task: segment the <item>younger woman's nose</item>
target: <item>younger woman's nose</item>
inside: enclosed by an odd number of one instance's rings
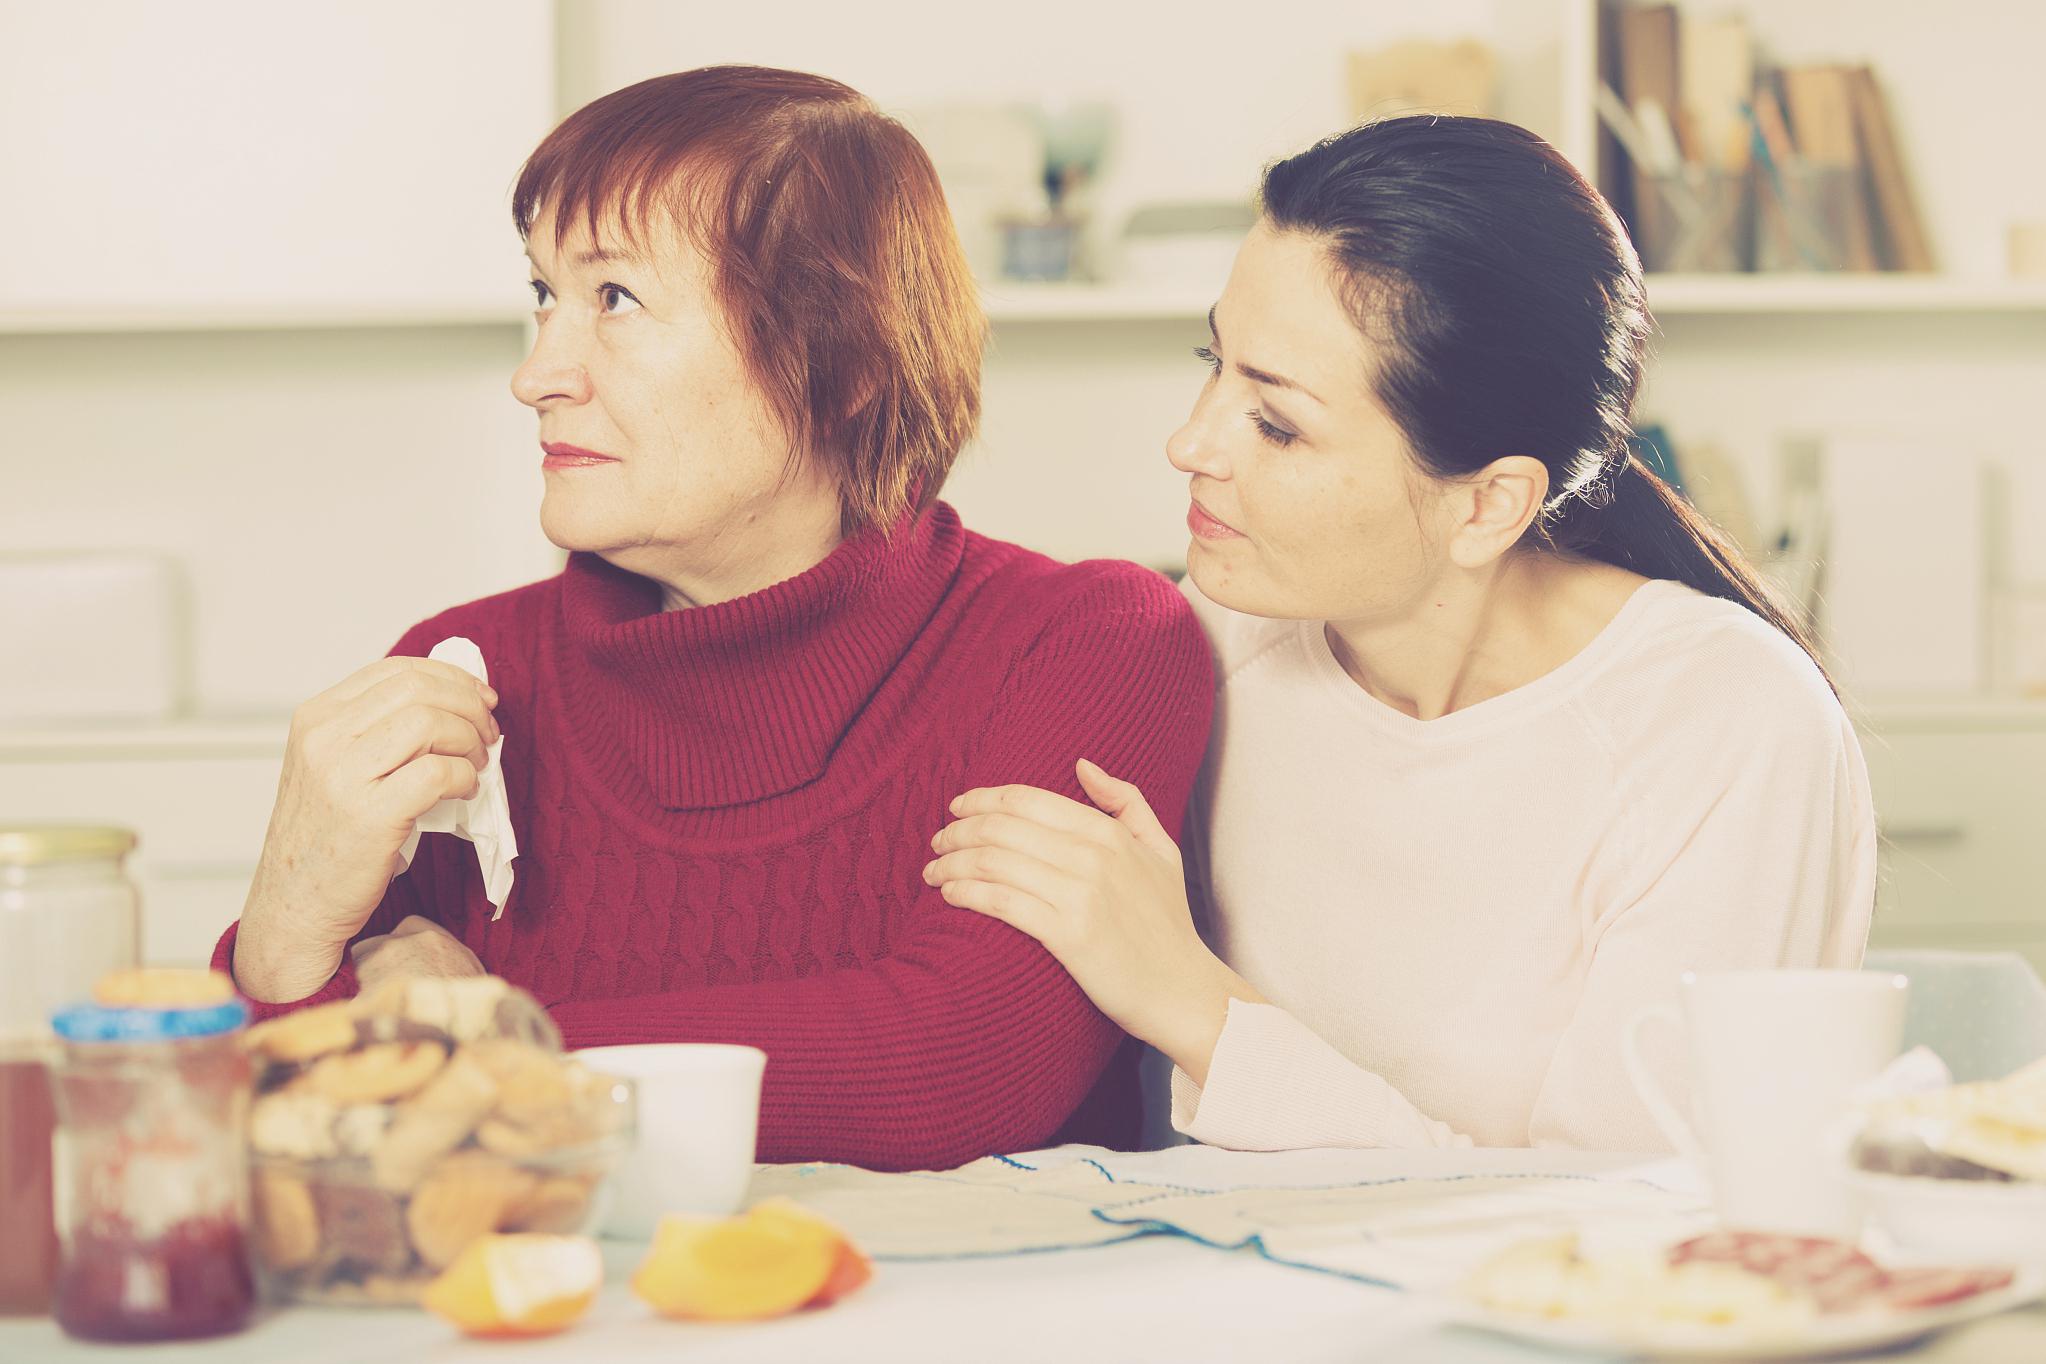
[[[1226,477],[1226,462],[1219,455],[1219,442],[1205,417],[1203,404],[1195,409],[1186,422],[1168,437],[1165,448],[1168,461],[1175,469],[1188,474],[1201,474],[1217,479]]]

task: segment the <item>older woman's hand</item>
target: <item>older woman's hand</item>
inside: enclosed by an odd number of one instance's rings
[[[955,799],[950,809],[957,818],[931,840],[938,857],[923,872],[949,903],[1000,919],[1035,938],[1059,960],[1100,1009],[1131,1035],[1153,1044],[1201,1082],[1232,997],[1256,1002],[1262,999],[1203,944],[1192,922],[1179,851],[1137,788],[1082,760],[1077,769],[1083,789],[1098,810],[1040,788],[1025,786],[974,789]]]
[[[408,915],[390,933],[362,939],[349,949],[361,990],[365,993],[392,978],[408,976],[452,977],[480,976],[488,973],[478,957],[462,942],[437,923],[417,915]]]
[[[500,736],[494,717],[495,692],[456,666],[425,659],[392,657],[374,663],[301,706],[293,717],[276,804],[236,940],[234,970],[239,987],[259,1001],[300,999],[322,986],[338,966],[344,948],[377,906],[398,867],[398,852],[420,815],[442,799],[473,795],[491,743]]]

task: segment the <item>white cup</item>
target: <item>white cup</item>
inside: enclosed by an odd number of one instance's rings
[[[1717,1215],[1728,1226],[1850,1239],[1860,1233],[1859,1202],[1829,1156],[1825,1137],[1858,1088],[1877,1076],[1900,1052],[1909,982],[1902,974],[1816,969],[1686,973],[1681,981],[1682,1012],[1666,1006],[1645,1010],[1629,1021],[1621,1038],[1626,1071],[1661,1130],[1676,1148],[1706,1170]],[[1688,1034],[1694,1125],[1678,1112],[1640,1053],[1639,1033],[1650,1022],[1678,1023]]]
[[[754,1164],[760,1094],[766,1056],[760,1049],[737,1045],[668,1043],[594,1047],[574,1054],[596,1072],[632,1078],[637,1089],[637,1142],[612,1173],[603,1233],[615,1238],[644,1239],[652,1235],[661,1216],[671,1211],[723,1215],[736,1211],[744,1199]]]

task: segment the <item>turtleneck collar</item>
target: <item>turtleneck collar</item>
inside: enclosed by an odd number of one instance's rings
[[[952,509],[939,504],[900,521],[890,537],[871,529],[847,539],[814,568],[763,590],[715,605],[663,612],[658,585],[585,552],[570,555],[562,592],[568,718],[602,769],[635,766],[659,806],[676,810],[730,806],[784,794],[817,779],[850,725],[908,649],[950,586],[963,555],[964,534]],[[626,777],[623,771],[600,771],[608,779]]]

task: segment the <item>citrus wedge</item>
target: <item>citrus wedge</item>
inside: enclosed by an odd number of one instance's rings
[[[595,1300],[603,1279],[602,1256],[595,1241],[589,1237],[530,1234],[495,1234],[474,1239],[423,1292],[420,1304],[469,1335],[491,1337],[539,1336],[559,1332],[580,1318]]]

